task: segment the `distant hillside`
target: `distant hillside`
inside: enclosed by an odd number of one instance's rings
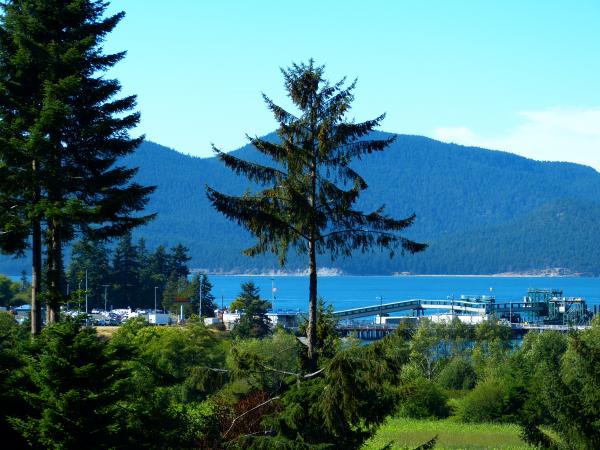
[[[416,212],[417,222],[408,232],[409,237],[430,243],[430,248],[421,255],[390,258],[379,254],[358,255],[350,259],[332,262],[322,257],[321,265],[340,268],[348,273],[366,274],[402,272],[425,273],[492,273],[561,267],[575,272],[600,275],[600,234],[596,227],[600,220],[600,174],[588,167],[569,163],[538,162],[508,153],[443,143],[423,137],[401,135],[387,151],[368,156],[354,165],[370,185],[361,199],[361,206],[369,210],[384,202],[389,213],[401,217]],[[157,219],[137,232],[137,236],[144,236],[150,245],[183,243],[191,249],[193,267],[228,272],[269,270],[278,267],[273,257],[246,258],[239,252],[253,241],[247,233],[209,208],[204,192],[206,183],[228,193],[241,193],[249,187],[246,180],[235,176],[215,159],[190,157],[151,142],[146,142],[125,163],[141,168],[136,180],[146,184],[156,184],[158,188],[147,209],[158,213]],[[247,146],[235,152],[241,157],[254,159],[262,158],[251,148]],[[4,259],[0,264],[0,272],[18,273],[14,262]],[[290,270],[306,267],[305,259],[291,256],[288,266]]]

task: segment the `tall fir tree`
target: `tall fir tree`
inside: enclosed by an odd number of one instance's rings
[[[37,346],[37,351],[29,358],[25,373],[29,383],[34,387],[25,397],[32,410],[25,416],[12,419],[13,426],[24,436],[32,448],[61,448],[66,449],[89,448],[113,448],[123,445],[127,440],[127,435],[124,431],[127,422],[122,400],[127,394],[125,381],[129,378],[129,373],[116,351],[97,335],[92,327],[82,327],[80,322],[69,320],[44,329]]]
[[[213,286],[206,274],[200,274],[199,277],[199,297],[198,301],[202,301],[201,315],[205,317],[214,317],[217,306],[215,302],[215,297],[212,292],[212,288]]]
[[[136,294],[139,290],[139,265],[137,249],[133,244],[131,234],[127,233],[125,236],[121,237],[114,252],[111,270],[111,277],[115,300],[112,304],[117,307],[134,307],[141,306],[138,298]]]
[[[181,244],[179,244],[171,248],[170,265],[169,272],[175,272],[177,277],[187,277],[189,273],[189,268],[187,264],[192,258],[188,255],[189,249]]]
[[[103,242],[84,239],[76,242],[72,247],[72,255],[71,260],[66,272],[66,280],[68,284],[68,293],[74,292],[85,277],[87,270],[88,284],[88,294],[91,305],[104,307],[104,298],[105,290],[104,286],[107,286],[106,291],[107,297],[113,293],[109,290],[110,278],[110,269],[109,252],[106,246]]]
[[[384,214],[383,206],[367,214],[355,208],[359,196],[368,184],[351,166],[352,161],[372,152],[384,150],[394,139],[372,140],[368,134],[382,122],[384,115],[362,123],[349,122],[345,118],[353,100],[354,82],[345,88],[343,80],[331,86],[323,77],[324,66],[316,66],[311,59],[308,64],[293,65],[282,71],[287,94],[299,111],[298,117],[277,105],[264,95],[265,102],[279,123],[279,143],[251,137],[250,142],[258,151],[272,159],[275,164],[271,166],[250,162],[214,149],[218,158],[236,173],[246,176],[250,181],[264,186],[264,190],[239,196],[227,195],[207,186],[207,195],[214,208],[247,229],[257,237],[257,244],[246,250],[245,254],[251,256],[267,252],[276,253],[283,266],[289,247],[295,247],[298,252],[307,254],[310,280],[309,288],[308,359],[314,363],[316,356],[317,290],[317,254],[328,252],[332,257],[349,256],[355,249],[364,252],[374,249],[389,250],[391,256],[397,251],[415,253],[423,250],[427,246],[408,239],[398,234],[413,223],[415,215],[398,220]]]
[[[271,334],[270,320],[267,316],[268,310],[272,307],[271,302],[260,298],[260,289],[251,281],[242,284],[240,293],[230,306],[232,311],[238,311],[242,312],[242,316],[236,324],[234,330],[234,335],[244,338],[260,338]]]
[[[124,13],[105,16],[108,2],[97,0],[10,0],[3,4],[2,29],[0,41],[0,65],[3,72],[0,89],[1,143],[9,143],[0,150],[3,171],[12,182],[21,181],[18,189],[0,183],[0,222],[4,232],[17,238],[16,250],[20,250],[31,233],[35,278],[37,274],[37,255],[41,250],[41,224],[45,223],[48,260],[47,299],[50,323],[56,320],[64,293],[63,270],[63,246],[79,231],[96,238],[107,238],[119,235],[148,220],[153,216],[133,217],[135,213],[143,209],[154,187],[145,187],[131,181],[136,171],[120,165],[118,159],[134,151],[142,138],[132,139],[128,132],[139,123],[139,114],[131,112],[135,105],[135,96],[118,97],[121,88],[119,81],[105,77],[106,72],[124,57],[124,53],[105,54],[102,47],[103,41],[123,17]]]

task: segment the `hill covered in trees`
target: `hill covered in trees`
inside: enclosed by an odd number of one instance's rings
[[[367,210],[384,203],[389,214],[400,217],[416,212],[417,220],[407,234],[409,238],[429,243],[431,247],[421,254],[390,259],[385,255],[359,254],[332,262],[325,256],[320,262],[320,266],[335,267],[352,274],[388,274],[396,272],[466,274],[482,274],[562,268],[573,272],[598,275],[600,270],[600,174],[590,167],[569,163],[539,162],[508,153],[444,143],[423,137],[400,135],[386,151],[370,155],[353,166],[367,180],[369,187],[359,202]],[[230,194],[238,194],[249,188],[245,179],[236,176],[214,158],[191,157],[151,142],[144,142],[136,153],[127,158],[126,164],[140,167],[136,180],[145,185],[158,185],[146,210],[159,213],[155,220],[135,232],[137,236],[144,236],[149,246],[182,244],[190,249],[190,266],[217,272],[265,271],[278,268],[276,259],[268,255],[255,258],[244,257],[240,251],[253,242],[246,232],[211,209],[204,193],[205,184]],[[4,258],[0,264],[0,272],[18,274],[27,262]],[[286,269],[291,271],[306,268],[305,258],[291,255]],[[260,160],[260,156],[248,145],[235,152],[244,159]]]

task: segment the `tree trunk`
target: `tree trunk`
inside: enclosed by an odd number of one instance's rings
[[[316,366],[316,335],[317,313],[317,279],[316,256],[315,242],[309,242],[309,314],[307,331],[308,347],[308,356],[309,360],[313,366]]]
[[[311,169],[311,184],[309,197],[310,211],[310,222],[309,255],[309,319],[307,331],[308,347],[308,358],[311,371],[316,368],[316,337],[317,315],[317,280],[315,227],[316,229],[315,217],[317,176],[317,151],[314,138],[315,134],[315,125],[316,119],[312,116],[311,135],[312,154]]]
[[[41,318],[41,304],[40,300],[41,284],[42,254],[41,256],[41,243],[42,239],[41,234],[41,226],[40,221],[36,219],[32,225],[32,288],[31,292],[32,296],[31,301],[31,331],[32,335],[40,334],[42,321]]]
[[[59,224],[53,221],[48,229],[49,234],[48,257],[49,255],[48,286],[47,319],[47,324],[53,324],[59,321],[60,311],[60,305],[62,301],[62,247]]]

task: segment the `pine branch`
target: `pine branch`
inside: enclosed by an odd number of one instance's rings
[[[288,175],[284,172],[274,168],[246,161],[221,151],[212,145],[213,150],[217,157],[221,161],[238,175],[243,174],[250,180],[258,184],[278,183]]]

